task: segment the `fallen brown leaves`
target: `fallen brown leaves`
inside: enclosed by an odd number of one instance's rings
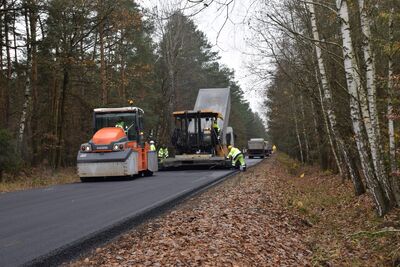
[[[350,181],[342,183],[340,177],[327,173],[323,173],[315,168],[309,167],[298,169],[298,173],[306,173],[302,179],[299,175],[289,175],[290,170],[285,171],[281,164],[277,164],[270,171],[278,176],[288,186],[282,187],[283,196],[281,201],[286,201],[290,207],[306,221],[313,225],[307,232],[307,242],[313,252],[312,265],[323,266],[400,266],[400,233],[395,230],[400,228],[400,217],[399,210],[394,210],[383,218],[377,217],[370,195],[366,194],[355,198]],[[302,205],[298,205],[299,201]]]
[[[277,196],[281,194],[279,181],[271,175],[272,162],[268,161],[261,165],[237,176],[222,184],[196,197],[160,218],[141,226],[140,228],[122,236],[112,243],[102,248],[98,248],[87,257],[70,265],[75,266],[133,266],[137,265],[150,266],[193,266],[197,265],[206,266],[308,266],[311,259],[311,254],[304,241],[304,233],[307,228],[300,217],[295,215],[287,209]]]
[[[267,160],[258,166],[236,176],[216,187],[188,201],[161,217],[141,226],[104,247],[98,248],[89,255],[69,265],[74,266],[229,266],[395,266],[400,252],[400,234],[392,229],[400,229],[399,212],[395,211],[384,218],[379,218],[375,215],[371,199],[368,195],[354,197],[350,183],[342,184],[340,178],[310,167],[304,168],[294,163],[282,163],[277,156]]]

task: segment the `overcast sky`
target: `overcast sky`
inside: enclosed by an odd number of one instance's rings
[[[250,60],[246,53],[251,52],[251,48],[246,44],[246,38],[250,38],[250,33],[246,23],[246,20],[254,8],[251,4],[255,0],[241,0],[239,1],[233,1],[229,8],[229,20],[224,24],[227,12],[226,8],[222,8],[216,2],[212,3],[192,18],[197,25],[199,29],[207,35],[209,41],[213,46],[213,50],[218,51],[221,58],[221,62],[230,68],[235,70],[235,78],[245,93],[246,98],[250,103],[252,110],[261,113],[261,105],[262,101],[260,94],[261,89],[254,86],[256,83],[254,77],[250,76],[246,68],[246,63]],[[140,5],[150,9],[156,5],[167,2],[177,2],[173,0],[139,0]],[[195,10],[185,10],[188,15],[194,14]],[[181,0],[182,8],[188,2]]]

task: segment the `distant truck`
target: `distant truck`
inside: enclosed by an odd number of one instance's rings
[[[272,153],[272,147],[268,141],[265,141],[264,152],[265,156],[267,156],[267,157],[271,155]]]
[[[256,157],[264,158],[266,156],[265,151],[266,143],[265,145],[265,140],[262,138],[253,138],[248,141],[247,154],[250,159]]]

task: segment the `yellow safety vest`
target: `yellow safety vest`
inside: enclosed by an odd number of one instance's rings
[[[215,121],[214,120],[212,127],[217,130],[219,131],[220,129],[220,127],[219,127],[217,122]]]
[[[160,148],[158,153],[158,157],[163,158],[165,157],[166,159],[169,155],[168,150],[169,149],[165,148],[166,149]]]
[[[228,157],[230,157],[234,159],[240,154],[242,153],[238,148],[232,147],[228,155]]]
[[[120,128],[125,129],[125,124],[122,120],[122,122],[117,122],[115,126],[115,127],[119,127]]]

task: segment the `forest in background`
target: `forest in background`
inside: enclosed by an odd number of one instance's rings
[[[319,164],[324,170],[335,170],[345,179],[350,179],[354,186],[354,191],[357,196],[363,194],[368,190],[371,194],[378,214],[382,216],[394,207],[400,207],[399,147],[400,89],[400,1],[360,0],[331,0],[311,1],[285,0],[270,2],[259,2],[258,10],[254,12],[248,22],[253,34],[249,41],[256,52],[249,69],[262,80],[269,81],[266,89],[265,106],[269,136],[279,149],[305,164]]]
[[[235,80],[234,71],[219,63],[218,53],[214,52],[204,33],[198,30],[193,20],[178,10],[163,11],[161,15],[150,13],[131,0],[97,0],[89,1],[67,0],[0,0],[0,172],[17,170],[19,166],[46,166],[54,168],[74,165],[80,144],[89,140],[92,134],[92,109],[98,107],[127,106],[129,98],[145,111],[145,124],[147,137],[151,133],[159,143],[170,142],[172,111],[182,109],[192,109],[199,88],[230,87],[232,100],[230,123],[236,134],[236,144],[243,148],[250,137],[266,136],[261,118],[251,110],[242,90]]]

